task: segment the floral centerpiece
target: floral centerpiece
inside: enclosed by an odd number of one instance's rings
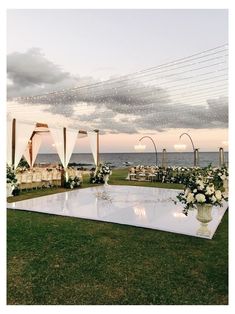
[[[203,205],[211,205],[208,207],[217,206],[222,206],[223,200],[228,200],[228,196],[222,184],[221,185],[222,180],[219,175],[217,175],[215,171],[212,170],[210,166],[203,171],[203,175],[192,174],[188,179],[186,183],[185,190],[177,195],[177,199],[184,204],[184,208],[183,212],[187,215],[190,208],[197,208]]]
[[[109,166],[105,164],[100,164],[95,170],[94,172],[91,172],[90,181],[92,183],[103,183],[107,185],[108,183],[109,175],[113,174]]]

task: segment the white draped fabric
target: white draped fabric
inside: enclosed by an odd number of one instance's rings
[[[25,150],[24,155],[26,162],[27,160],[28,165],[30,165],[31,167],[30,160],[30,155],[29,148],[29,144],[28,144],[26,149]]]
[[[7,119],[7,164],[10,165],[11,165],[12,161],[12,119]]]
[[[48,126],[52,136],[55,146],[56,149],[60,159],[63,166],[64,167],[65,167],[64,148],[64,135],[63,128],[51,128],[53,127]]]
[[[93,156],[94,160],[96,166],[97,164],[97,133],[95,132],[87,132],[88,137],[91,149]]]
[[[65,166],[66,168],[68,164],[71,157],[72,153],[73,152],[76,141],[77,140],[78,132],[77,130],[67,129],[66,130],[66,157]]]
[[[32,158],[32,166],[34,165],[35,161],[41,145],[42,141],[42,136],[38,134],[35,134],[32,141],[32,146],[33,150],[31,151],[33,151]]]
[[[38,134],[35,134],[32,139],[32,164],[31,166],[30,161],[29,144],[24,153],[24,156],[26,160],[31,167],[34,165],[39,149],[41,145],[42,140],[42,136]]]
[[[21,122],[20,122],[16,120],[16,136],[15,155],[15,160],[14,167],[16,168],[20,161],[28,144],[28,142],[35,128],[35,124],[29,124]]]

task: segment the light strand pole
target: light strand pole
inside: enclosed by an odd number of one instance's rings
[[[224,156],[224,151],[222,147],[220,147],[219,150],[219,166],[220,168],[224,166],[225,165]]]
[[[163,149],[162,154],[162,167],[165,168],[167,167],[167,154],[166,149]]]
[[[140,140],[139,138],[139,142],[143,140],[145,138],[149,138],[153,144],[155,150],[156,160],[156,167],[158,162],[157,153],[157,149],[155,143],[151,137],[149,136],[143,136]]]
[[[199,163],[199,152],[198,148],[195,148],[193,141],[191,137],[188,133],[182,133],[179,138],[180,138],[180,140],[183,135],[187,135],[189,138],[191,142],[193,150],[194,156],[194,166],[197,167]]]

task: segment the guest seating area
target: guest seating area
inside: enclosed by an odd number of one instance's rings
[[[61,169],[50,167],[52,168],[37,168],[37,167],[30,170],[31,169],[25,169],[17,168],[16,173],[17,184],[19,185],[19,189],[22,190],[26,190],[42,188],[57,187],[61,186],[61,181],[62,171]],[[82,173],[82,172],[76,169],[71,168],[67,168],[69,169],[66,169],[67,175],[70,178],[78,177],[82,183],[83,180]]]
[[[160,167],[154,166],[137,166],[129,169],[127,178],[125,179],[129,180],[134,181],[132,180],[139,181],[159,182],[164,182],[164,179],[167,172],[163,169],[158,168]]]

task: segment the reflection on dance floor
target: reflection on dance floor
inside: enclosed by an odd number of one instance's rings
[[[46,213],[51,214],[74,217],[96,220],[160,230],[183,234],[211,239],[215,232],[227,208],[227,203],[222,207],[214,207],[212,211],[213,220],[206,225],[202,225],[196,218],[196,210],[190,211],[187,217],[182,212],[182,204],[175,205],[171,199],[175,199],[179,190],[163,189],[147,187],[121,186],[100,186],[83,189],[79,189],[67,192],[26,200],[8,204],[8,208]]]

